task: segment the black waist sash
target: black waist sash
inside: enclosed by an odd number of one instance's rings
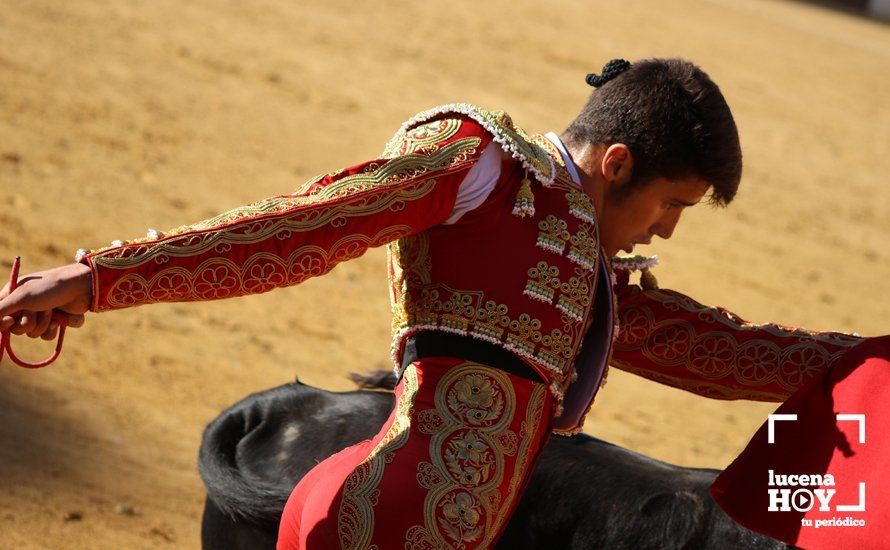
[[[436,331],[425,331],[411,336],[407,339],[402,359],[402,370],[416,360],[427,357],[440,356],[454,357],[483,364],[538,383],[545,382],[532,368],[513,353],[494,344],[466,336]]]

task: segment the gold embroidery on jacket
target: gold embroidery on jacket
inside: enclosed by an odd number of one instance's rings
[[[763,330],[774,336],[806,338],[840,346],[851,346],[856,345],[862,341],[862,337],[835,332],[824,332],[812,331],[794,327],[789,327],[771,323],[765,324],[758,324],[747,322],[728,310],[722,308],[705,306],[687,296],[668,290],[653,290],[646,292],[647,297],[661,303],[667,308],[675,310],[682,308],[687,311],[697,313],[702,317],[722,324],[735,330]]]
[[[523,294],[533,299],[544,302],[549,304],[553,302],[555,291],[560,286],[559,271],[557,267],[548,264],[542,261],[528,270],[528,278]]]
[[[164,261],[166,256],[189,256],[202,253],[221,246],[259,242],[274,235],[285,239],[292,232],[308,231],[328,224],[343,225],[349,217],[363,216],[396,207],[400,202],[415,200],[427,194],[434,188],[435,180],[429,179],[411,182],[429,173],[448,169],[467,164],[481,142],[481,138],[470,137],[457,140],[429,154],[417,153],[378,163],[369,164],[364,173],[344,177],[329,184],[311,187],[306,194],[275,197],[232,210],[193,225],[183,226],[167,232],[162,240],[138,239],[125,246],[103,249],[91,254],[96,265],[114,269],[131,268],[152,260]],[[403,189],[389,189],[402,185]],[[374,193],[379,190],[388,192]]]
[[[343,177],[325,185],[315,185],[318,181],[308,182],[297,196],[298,204],[310,204],[338,199],[371,189],[396,185],[421,176],[429,172],[450,169],[467,163],[476,151],[482,140],[477,137],[464,137],[439,148],[429,148],[401,156],[367,164],[364,173]]]
[[[570,278],[568,282],[561,283],[560,289],[560,296],[555,307],[575,321],[582,322],[585,312],[591,307],[591,294],[589,286],[584,282],[583,273],[581,269],[576,268],[576,276]]]
[[[125,307],[158,302],[212,300],[264,292],[277,287],[297,284],[309,278],[327,273],[338,263],[360,256],[369,248],[389,242],[410,232],[411,228],[402,224],[383,229],[374,236],[354,234],[339,239],[327,250],[315,245],[307,245],[294,250],[286,259],[267,252],[253,254],[239,265],[223,256],[210,258],[193,268],[187,269],[176,267],[159,270],[149,281],[137,273],[130,273],[116,281],[107,291],[107,300],[110,307]]]
[[[682,378],[640,367],[612,358],[611,365],[620,369],[660,383],[682,389],[709,398],[728,400],[744,399],[769,402],[782,402],[791,394],[758,390],[754,388],[740,388],[727,386],[725,382],[717,382],[711,383],[703,380]]]
[[[595,222],[595,211],[589,197],[577,186],[573,186],[573,188],[567,193],[566,197],[569,203],[569,212],[576,217],[586,223],[591,224]]]
[[[411,365],[405,370],[403,392],[399,397],[396,406],[396,413],[392,424],[382,439],[369,455],[347,478],[345,482],[337,523],[341,549],[345,550],[377,548],[369,545],[374,529],[374,507],[377,497],[377,488],[382,478],[386,464],[392,461],[394,453],[408,442],[414,397],[418,389],[418,381],[415,367]]]
[[[568,259],[581,266],[587,269],[591,269],[595,263],[598,255],[598,244],[587,226],[582,225],[576,233],[570,237],[571,247],[568,255]]]
[[[407,131],[402,135],[397,135],[387,146],[382,155],[383,158],[402,156],[419,151],[424,151],[437,148],[437,144],[450,138],[459,131],[461,124],[460,119],[446,118],[421,125]]]
[[[553,215],[548,215],[545,219],[539,222],[538,226],[540,230],[537,241],[537,246],[557,254],[562,254],[565,249],[566,243],[570,238],[566,222],[557,218]]]
[[[484,292],[460,291],[441,284],[421,289],[419,299],[406,301],[405,313],[407,321],[400,331],[407,329],[430,328],[471,336],[497,344],[524,357],[535,360],[555,372],[561,372],[567,368],[572,352],[572,345],[581,327],[573,322],[561,328],[553,328],[549,334],[541,331],[542,324],[540,320],[523,313],[514,318],[510,316],[508,306],[484,299]],[[400,342],[400,332],[393,339],[393,352],[395,353]]]
[[[746,322],[725,309],[704,306],[683,295],[667,290],[646,291],[646,296],[669,310],[696,313],[701,321],[715,323],[728,329],[707,331],[699,334],[691,322],[678,319],[656,320],[651,307],[645,304],[622,308],[619,312],[621,330],[616,341],[616,349],[624,351],[638,350],[653,363],[667,367],[682,367],[695,376],[722,382],[713,383],[699,379],[684,379],[681,371],[674,375],[667,372],[650,372],[646,369],[613,361],[620,368],[672,385],[713,397],[725,399],[747,398],[774,401],[781,401],[815,375],[829,368],[847,349],[840,349],[832,354],[822,344],[847,348],[861,342],[860,338],[838,333],[820,333],[771,324],[757,325]],[[759,338],[739,342],[734,335],[745,331],[764,331],[767,335],[793,338],[796,343],[783,346],[778,342]],[[758,388],[776,381],[785,392],[765,391]],[[727,387],[726,380],[730,376],[738,383],[735,388]]]
[[[456,103],[436,107],[416,115],[402,125],[385,149],[385,153],[391,152],[400,146],[406,133],[419,125],[443,116],[464,115],[474,120],[493,135],[493,140],[515,159],[520,161],[526,169],[534,173],[541,184],[548,185],[553,183],[556,171],[553,157],[538,143],[521,128],[515,125],[509,115],[502,111],[489,111],[468,103]]]
[[[392,333],[396,334],[401,328],[407,326],[409,317],[407,309],[409,285],[430,284],[430,273],[432,262],[429,252],[429,237],[426,231],[404,237],[388,244],[387,249],[389,273],[391,310],[392,314]]]
[[[560,158],[553,157],[556,168],[553,180],[544,191],[553,209],[528,222],[535,224],[534,244],[562,257],[554,258],[540,252],[534,254],[529,276],[515,292],[530,295],[553,307],[555,316],[520,300],[491,299],[485,287],[457,288],[449,285],[447,270],[435,276],[430,273],[434,254],[428,237],[409,236],[389,246],[393,324],[392,361],[398,373],[402,348],[408,336],[424,330],[438,330],[469,336],[493,343],[527,360],[539,371],[550,370],[559,380],[551,390],[556,394],[563,392],[570,381],[566,375],[583,339],[585,320],[589,315],[592,287],[598,255],[594,210],[591,201],[572,180]],[[546,153],[547,138],[535,136],[535,143]],[[548,271],[551,265],[559,270],[554,278]],[[542,258],[547,266],[542,270],[537,264]],[[461,261],[457,258],[446,259],[442,261]],[[462,266],[477,269],[482,266]],[[523,247],[534,243],[521,243]]]

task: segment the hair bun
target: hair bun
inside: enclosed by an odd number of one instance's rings
[[[586,77],[587,84],[595,88],[598,88],[625,71],[631,66],[631,63],[623,59],[612,59],[604,66],[600,75],[593,73],[588,74]]]

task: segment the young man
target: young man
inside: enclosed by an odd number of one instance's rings
[[[651,276],[644,276],[645,291],[627,281],[631,270],[648,267],[645,261],[609,261],[619,251],[672,235],[684,209],[701,202],[710,189],[710,202],[724,206],[734,198],[741,176],[741,154],[734,120],[717,86],[696,66],[680,59],[651,59],[632,64],[616,59],[587,81],[596,88],[580,115],[559,138],[553,134],[529,136],[506,115],[465,104],[447,105],[417,115],[403,125],[378,159],[315,178],[295,193],[267,199],[192,225],[92,252],[81,251],[75,264],[26,277],[14,293],[0,301],[0,329],[52,338],[52,308],[79,315],[158,302],[210,300],[263,292],[320,275],[374,246],[389,244],[393,329],[392,358],[400,378],[396,408],[375,438],[344,450],[319,464],[296,486],[281,520],[279,548],[487,548],[496,542],[551,432],[577,433],[610,364],[709,397],[782,401],[816,372],[827,370],[860,337],[748,324],[729,312],[705,307],[680,294],[655,289]]]

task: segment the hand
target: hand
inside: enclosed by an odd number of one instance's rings
[[[31,338],[55,339],[59,324],[51,318],[54,309],[68,314],[68,327],[79,328],[84,324],[84,315],[89,309],[92,290],[91,269],[83,264],[75,263],[27,275],[18,279],[18,285],[14,292],[9,293],[9,284],[5,285],[0,293],[0,332],[9,329],[15,335],[27,334]],[[22,313],[18,319],[13,316]]]

